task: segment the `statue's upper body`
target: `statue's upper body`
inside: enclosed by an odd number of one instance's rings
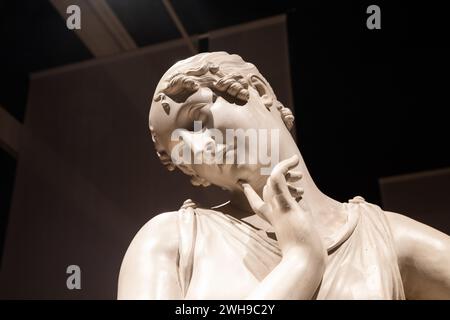
[[[119,298],[136,299],[245,299],[274,268],[281,261],[281,252],[277,243],[263,230],[216,210],[193,208],[183,208],[178,211],[163,213],[148,222],[138,233],[130,246],[121,272],[127,276],[121,278]],[[382,211],[379,207],[368,203],[349,203],[347,207],[352,217],[335,240],[337,246],[329,251],[322,281],[313,297],[320,299],[450,299],[450,260],[449,256],[450,242],[447,235],[411,219],[395,213]],[[290,281],[288,272],[285,279],[280,278],[279,286],[284,286],[283,281]]]
[[[130,245],[123,261],[120,274],[118,297],[122,299],[375,299],[415,299],[450,298],[450,237],[430,227],[399,214],[388,212],[357,197],[343,204],[326,196],[316,187],[289,132],[294,117],[278,100],[267,82],[253,65],[246,63],[238,56],[219,52],[197,55],[177,63],[164,75],[156,90],[150,113],[150,127],[158,155],[165,166],[172,170],[176,167],[192,177],[193,184],[206,186],[212,183],[229,191],[232,200],[228,203],[211,209],[199,208],[189,200],[177,211],[159,214],[142,227]],[[175,162],[174,152],[181,142],[195,158],[207,150],[236,160],[238,149],[211,137],[211,128],[221,133],[228,129],[259,130],[265,132],[276,132],[278,144],[270,145],[271,153],[276,146],[280,160],[272,165],[268,175],[262,174],[262,163]],[[243,152],[248,155],[255,151],[249,143],[244,143]],[[178,129],[180,141],[174,141],[172,133]],[[195,128],[195,121],[202,121],[201,128]]]

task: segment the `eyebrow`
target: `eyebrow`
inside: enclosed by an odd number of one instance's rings
[[[181,103],[186,102],[187,99],[192,95],[198,91],[198,90],[193,91],[187,88],[182,87],[182,88],[178,90],[174,93],[166,93],[166,95],[172,99],[174,101],[178,103]]]

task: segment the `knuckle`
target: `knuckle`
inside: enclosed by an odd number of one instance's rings
[[[280,175],[280,170],[279,170],[276,168],[274,168],[274,169],[271,173],[270,177],[275,177],[279,175]]]

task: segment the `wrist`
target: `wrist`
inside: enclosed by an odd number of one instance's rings
[[[318,267],[324,267],[326,263],[327,254],[325,250],[319,249],[314,249],[310,247],[297,246],[293,246],[283,251],[282,261],[284,261],[287,263],[291,263],[295,265],[299,265],[299,266],[307,264],[312,264]]]

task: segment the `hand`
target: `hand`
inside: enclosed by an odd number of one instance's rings
[[[301,252],[322,259],[327,256],[321,239],[317,231],[314,226],[310,211],[302,200],[303,190],[290,183],[298,181],[302,178],[302,173],[295,171],[290,171],[297,166],[299,162],[299,156],[296,155],[283,161],[276,165],[267,181],[263,191],[263,200],[248,183],[241,183],[242,187],[252,209],[257,215],[268,222],[274,227],[277,238],[283,257]]]

